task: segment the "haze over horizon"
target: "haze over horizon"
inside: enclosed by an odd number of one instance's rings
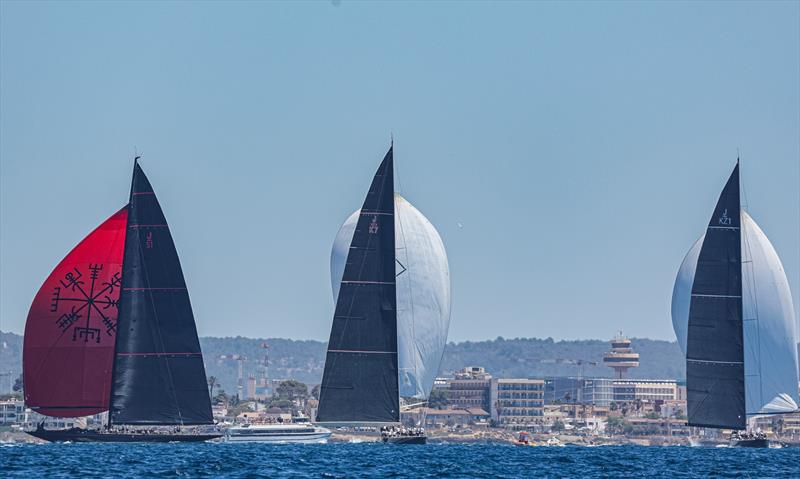
[[[703,231],[739,151],[748,210],[776,248],[789,278],[797,315],[800,302],[800,3],[481,4],[413,3],[376,4],[343,2],[334,4],[196,3],[190,9],[179,3],[0,3],[0,330],[21,333],[32,298],[51,270],[82,238],[127,201],[134,147],[159,197],[180,254],[200,336],[238,336],[327,340],[333,312],[329,275],[330,248],[341,223],[362,203],[371,179],[394,134],[397,190],[431,220],[442,236],[449,257],[453,300],[449,341],[526,337],[565,339],[607,339],[621,329],[627,336],[675,341],[670,316],[672,285],[682,258]]]

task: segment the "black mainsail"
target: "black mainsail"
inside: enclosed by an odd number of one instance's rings
[[[691,295],[687,339],[687,396],[688,422],[690,426],[739,429],[746,428],[742,286],[742,261],[740,211],[739,167],[738,162],[722,192],[708,226],[704,241],[700,251]]]
[[[336,304],[321,387],[317,421],[333,423],[399,423],[399,402],[395,265],[395,237],[393,159],[393,149],[390,147],[375,175],[361,210],[349,249]]]
[[[127,236],[125,242],[121,293],[112,380],[109,421],[117,424],[182,425],[211,424],[213,420],[200,346],[187,289],[176,249],[165,218],[151,185],[139,165],[135,162],[129,204]]]

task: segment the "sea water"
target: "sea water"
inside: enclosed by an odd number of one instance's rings
[[[618,446],[592,447],[518,447],[502,444],[432,444],[421,446],[386,445],[377,443],[308,445],[202,443],[198,444],[77,444],[0,445],[0,477],[47,479],[55,478],[130,477],[176,477],[273,478],[317,477],[326,478],[371,477],[455,478],[468,477],[495,478],[546,477],[769,477],[783,478],[800,477],[800,448],[760,449]]]

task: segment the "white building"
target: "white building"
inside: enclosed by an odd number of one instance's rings
[[[490,398],[492,418],[501,426],[514,428],[529,427],[543,423],[544,409],[544,395],[545,381],[541,379],[509,379],[491,378]]]

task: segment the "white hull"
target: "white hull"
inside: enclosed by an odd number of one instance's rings
[[[312,444],[326,444],[331,433],[321,433],[319,434],[297,435],[277,435],[273,436],[255,435],[248,435],[226,436],[225,441],[228,442],[249,442],[272,443],[289,443]]]
[[[266,427],[253,426],[245,428],[231,428],[226,432],[224,441],[229,442],[248,442],[273,443],[325,444],[331,435],[331,431],[321,427],[314,427],[312,432],[308,429],[295,431],[287,431],[286,428],[265,426]]]

